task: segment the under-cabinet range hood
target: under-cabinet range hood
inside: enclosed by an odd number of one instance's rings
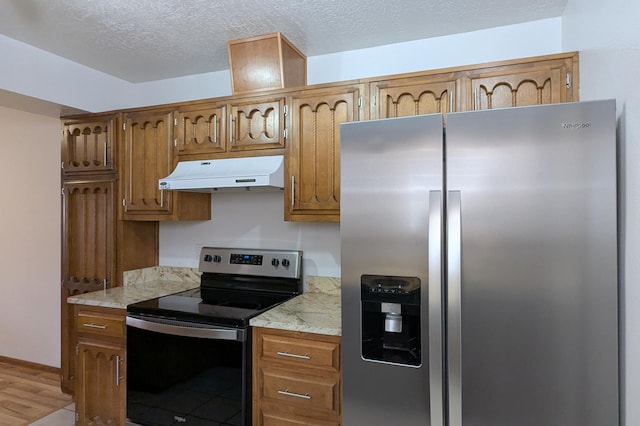
[[[165,178],[159,180],[159,189],[198,192],[224,192],[249,190],[256,191],[283,190],[284,184],[283,155],[269,156],[189,161],[179,162],[173,172]]]

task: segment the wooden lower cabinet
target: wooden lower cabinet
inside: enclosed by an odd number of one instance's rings
[[[124,425],[126,421],[126,341],[125,310],[81,305],[75,305],[75,331],[77,336],[76,357],[75,403],[76,411],[76,425]]]
[[[253,328],[253,391],[252,425],[274,426],[279,425],[313,425],[324,426],[341,424],[341,382],[340,359],[340,337],[308,333],[262,328]]]

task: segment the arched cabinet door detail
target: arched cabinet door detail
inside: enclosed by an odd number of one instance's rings
[[[468,92],[466,110],[478,110],[527,106],[578,101],[577,92],[578,77],[577,72],[577,58],[560,58],[528,62],[506,66],[497,66],[475,69],[468,72],[464,79],[464,84]]]
[[[285,175],[285,220],[314,221],[339,221],[340,185],[340,123],[362,119],[364,86],[358,85],[350,85],[329,90],[314,90],[304,91],[293,95],[289,103],[291,107],[290,137]]]
[[[154,221],[181,220],[209,220],[211,207],[210,194],[159,190],[158,180],[171,174],[178,160],[177,150],[178,142],[174,130],[177,125],[177,119],[174,123],[174,110],[145,110],[125,114],[123,126],[124,140],[122,155],[121,191],[122,197],[121,218],[125,220]]]
[[[445,114],[459,110],[459,99],[456,94],[458,82],[448,74],[440,76],[417,77],[383,81],[372,83],[371,96],[371,113],[374,118],[391,118],[438,113]]]
[[[95,116],[88,120],[84,119],[68,120],[64,122],[62,133],[62,151],[61,155],[63,175],[67,175],[94,173],[112,173],[116,171],[116,137],[117,115]]]
[[[230,112],[228,126],[229,126],[228,141],[230,151],[247,151],[285,148],[284,124],[285,118],[285,96],[259,100],[254,99],[232,102],[229,107]]]

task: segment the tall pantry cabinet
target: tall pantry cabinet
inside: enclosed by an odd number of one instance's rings
[[[156,265],[158,256],[157,222],[127,222],[117,219],[118,193],[118,162],[119,146],[118,129],[121,119],[121,114],[112,114],[70,118],[63,120],[62,139],[62,229],[61,326],[62,347],[61,386],[66,393],[74,393],[76,372],[75,368],[77,339],[72,305],[68,305],[66,301],[69,296],[121,285],[122,271]]]

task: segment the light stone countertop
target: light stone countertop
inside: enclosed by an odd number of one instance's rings
[[[250,326],[341,336],[341,309],[340,278],[307,276],[306,292],[251,319]],[[71,296],[67,299],[68,303],[123,309],[126,309],[127,305],[199,287],[199,273],[193,268],[154,267],[125,272],[124,286]]]
[[[315,277],[307,276],[307,283],[308,291],[269,310],[251,319],[249,324],[252,326],[329,335],[341,336],[341,303],[340,278]]]
[[[124,272],[124,286],[71,296],[67,299],[68,303],[123,309],[126,309],[127,305],[199,287],[200,283],[200,276],[196,269],[190,268],[166,267],[151,267],[133,271]]]
[[[190,289],[199,287],[199,283],[161,280],[156,280],[133,285],[112,288],[68,297],[67,302],[73,304],[80,304],[121,309],[126,309],[127,305],[171,294]]]

